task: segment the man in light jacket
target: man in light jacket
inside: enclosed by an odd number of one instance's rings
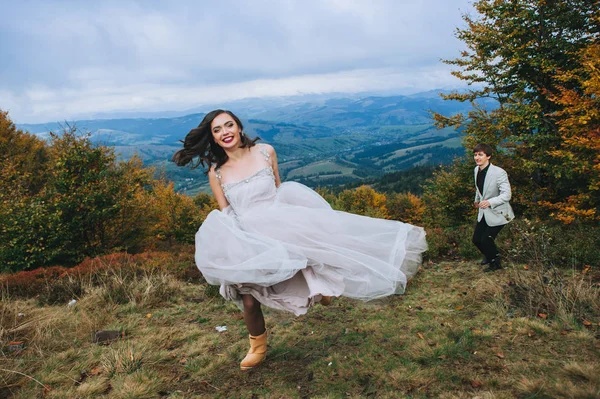
[[[478,144],[474,149],[474,160],[477,165],[474,170],[476,194],[474,204],[478,211],[477,223],[472,240],[484,257],[481,263],[482,265],[489,264],[483,272],[491,272],[502,268],[499,254],[495,242],[495,238],[503,227],[515,217],[509,202],[511,195],[511,188],[507,174],[503,169],[489,163],[492,155],[492,146],[485,144]]]

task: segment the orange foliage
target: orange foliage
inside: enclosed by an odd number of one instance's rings
[[[401,193],[397,194],[388,195],[387,205],[388,217],[390,219],[401,221],[407,223],[418,225],[422,223],[425,212],[425,206],[420,198],[411,193]]]
[[[176,254],[164,252],[146,252],[134,255],[121,252],[93,258],[88,258],[73,268],[66,268],[58,266],[37,269],[29,271],[23,271],[11,274],[0,275],[0,285],[10,296],[21,297],[34,297],[41,292],[44,287],[51,286],[59,281],[74,278],[82,280],[87,280],[93,283],[97,280],[106,272],[117,272],[136,273],[143,270],[153,270],[157,269],[170,272],[186,280],[196,280],[200,278],[200,274],[193,262],[193,252],[191,248],[184,248]]]
[[[26,271],[0,276],[0,286],[12,296],[23,297],[28,297],[34,295],[42,290],[49,280],[55,280],[64,276],[67,270],[66,268],[59,266],[53,266],[53,267],[34,269],[36,270]]]
[[[352,190],[345,190],[340,193],[336,202],[336,207],[341,210],[362,215],[373,217],[386,218],[388,217],[388,211],[386,207],[386,195],[382,193],[379,193],[370,187],[366,186],[362,186]]]
[[[48,158],[48,149],[44,141],[31,134],[19,130],[9,118],[7,112],[0,110],[0,169],[2,172],[2,178],[0,181],[0,187],[3,189],[7,188],[12,190],[19,189],[23,189],[31,192],[35,192],[40,189],[45,177],[47,168],[44,165]]]
[[[152,195],[147,198],[152,221],[149,230],[151,236],[158,240],[168,241],[172,245],[175,241],[182,242],[193,242],[194,234],[206,216],[195,204],[193,199],[186,195],[174,192],[174,182],[155,181],[153,185]]]
[[[549,215],[564,224],[570,224],[576,220],[589,221],[595,220],[597,217],[596,213],[594,209],[585,209],[584,202],[587,197],[583,194],[568,197],[563,201],[559,203],[551,203],[547,201],[540,201],[539,204],[549,209],[555,210]]]
[[[556,75],[559,82],[559,94],[550,95],[551,100],[563,107],[551,115],[556,118],[560,134],[561,144],[559,148],[550,152],[551,156],[560,160],[563,165],[555,172],[579,183],[576,193],[559,202],[552,203],[547,201],[539,202],[543,206],[556,211],[551,215],[567,225],[577,219],[582,220],[600,220],[597,210],[600,205],[600,43],[595,42],[582,50],[579,55],[581,59],[581,67],[569,72],[562,72]],[[577,81],[579,89],[568,89],[560,84]]]

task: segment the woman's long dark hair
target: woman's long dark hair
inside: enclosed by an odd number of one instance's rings
[[[225,113],[231,116],[238,125],[240,129],[241,137],[241,147],[244,148],[254,146],[259,137],[251,139],[243,133],[243,126],[238,117],[228,110],[217,109],[206,114],[201,123],[187,134],[183,142],[184,148],[176,152],[173,156],[171,160],[179,166],[185,166],[192,161],[192,169],[197,168],[199,166],[206,167],[206,175],[214,163],[216,168],[223,165],[229,158],[221,146],[215,143],[211,130],[211,124],[214,119],[221,114]]]

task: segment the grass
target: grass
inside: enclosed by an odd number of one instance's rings
[[[315,162],[305,166],[291,170],[288,174],[288,178],[292,178],[316,174],[320,173],[335,172],[342,172],[342,174],[337,176],[347,175],[351,174],[354,169],[353,168],[338,164],[330,160],[322,161]]]
[[[394,155],[387,157],[386,160],[391,160],[404,157],[409,151],[413,151],[439,145],[450,148],[459,148],[462,146],[460,137],[453,137],[440,142],[420,145],[404,149],[401,149],[394,152]]]
[[[0,370],[0,397],[25,398],[41,397],[52,398],[347,398],[427,398],[497,398],[512,397],[535,398],[587,398],[600,396],[600,319],[587,326],[563,318],[521,317],[513,308],[510,292],[517,270],[509,269],[488,275],[474,262],[428,262],[410,283],[406,294],[366,303],[343,298],[337,299],[328,307],[317,306],[301,317],[264,309],[269,332],[268,360],[257,369],[241,373],[238,365],[248,348],[247,333],[240,312],[234,305],[223,300],[204,284],[183,282],[168,274],[141,274],[123,282],[130,291],[117,297],[117,280],[87,289],[75,306],[40,306],[36,300],[12,300],[5,296],[0,303],[0,343],[3,349]],[[124,338],[107,345],[92,344],[91,335],[97,329],[115,329],[124,332]],[[26,348],[21,352],[9,352],[4,348],[13,340],[25,340]],[[214,329],[227,324],[228,331],[220,333]]]

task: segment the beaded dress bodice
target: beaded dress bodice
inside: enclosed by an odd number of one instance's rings
[[[276,193],[275,177],[270,161],[270,157],[265,146],[259,144],[259,149],[265,160],[265,167],[248,176],[240,181],[223,184],[220,168],[215,169],[215,174],[222,188],[226,198],[235,213],[239,216],[243,215],[247,211],[256,207],[261,207],[269,204],[274,200]]]

